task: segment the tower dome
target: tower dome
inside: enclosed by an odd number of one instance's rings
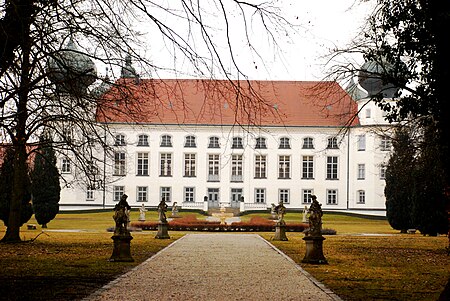
[[[377,95],[381,93],[385,98],[393,98],[398,89],[395,85],[383,81],[383,77],[393,71],[394,67],[382,57],[381,63],[373,60],[367,61],[362,65],[361,70],[358,75],[358,79],[360,86],[366,90],[369,97]]]
[[[137,78],[137,74],[136,71],[132,65],[131,56],[129,52],[125,58],[125,67],[124,65],[121,69],[121,78]]]
[[[97,73],[95,65],[89,56],[81,52],[80,52],[71,38],[65,47],[57,52],[48,59],[48,78],[56,85],[58,92],[63,92],[78,96],[86,94],[87,87],[95,81],[97,77]]]

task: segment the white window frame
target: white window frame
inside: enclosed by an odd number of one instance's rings
[[[267,149],[266,138],[262,137],[258,137],[257,136],[256,141],[255,149]]]
[[[113,201],[116,202],[120,201],[120,200],[122,196],[125,192],[125,186],[121,185],[117,185],[113,186]]]
[[[243,138],[241,137],[233,137],[232,140],[232,144],[231,148],[234,149],[243,149]]]
[[[314,157],[312,156],[302,156],[302,179],[314,179]]]
[[[170,135],[164,134],[166,135],[162,135],[161,138],[160,147],[172,147],[172,136]]]
[[[263,179],[267,178],[267,156],[265,155],[255,155],[255,174],[254,178],[257,179]]]
[[[114,155],[114,174],[112,175],[119,176],[125,176],[126,174],[126,153],[124,152],[115,152]]]
[[[358,151],[365,151],[366,149],[366,137],[363,133],[362,135],[358,135],[357,138],[357,147]]]
[[[365,180],[366,171],[365,168],[365,164],[358,164],[357,167],[357,179],[360,180]]]
[[[148,186],[137,186],[136,189],[136,202],[148,202]]]
[[[290,202],[290,189],[279,189],[278,192],[278,201],[281,202],[281,201],[285,204],[289,204]]]
[[[303,142],[302,149],[314,149],[314,139],[311,137],[305,137],[304,139],[303,137]]]
[[[126,145],[125,136],[126,135],[120,134],[116,134],[114,138],[115,139],[114,141],[114,145],[117,146],[124,146]]]
[[[148,135],[144,134],[140,134],[139,136],[138,134],[138,142],[137,146],[149,146],[149,142]]]
[[[184,177],[196,177],[196,154],[194,153],[185,153],[183,157],[184,159]]]
[[[161,186],[160,189],[160,200],[163,200],[164,197],[165,201],[166,202],[171,202],[172,198],[172,187],[168,186]]]
[[[66,174],[67,174],[71,173],[71,161],[67,158],[62,158],[61,161],[61,173]]]
[[[390,137],[386,136],[380,136],[380,150],[383,151],[390,151],[392,146],[392,139]]]
[[[312,195],[314,195],[314,190],[312,189],[302,189],[302,204],[311,204],[312,202]]]
[[[220,155],[218,154],[208,154],[208,181],[219,181],[220,179]]]
[[[290,142],[290,138],[286,137],[282,137],[280,138],[279,149],[291,149]]]
[[[278,179],[290,179],[291,177],[291,156],[289,155],[279,155],[278,160]]]
[[[93,201],[95,200],[94,193],[95,195],[95,190],[91,187],[87,187],[86,192],[86,201]]]
[[[339,170],[339,157],[337,156],[327,156],[326,159],[326,180],[338,180]]]
[[[173,163],[172,158],[172,153],[160,153],[160,177],[172,177],[172,170],[173,172],[172,163]]]
[[[242,182],[243,180],[243,155],[238,154],[234,154],[232,155],[231,166],[231,181],[234,182]]]
[[[358,190],[357,193],[357,204],[365,204],[365,191],[363,190]]]
[[[136,176],[149,176],[149,153],[145,152],[140,152],[138,153],[137,154]]]
[[[255,203],[265,204],[266,202],[266,189],[264,188],[255,188]]]
[[[327,140],[327,149],[339,149],[338,143],[337,142],[337,138],[335,137],[329,137]]]
[[[196,148],[196,137],[192,135],[190,135],[185,137],[185,143],[184,147],[189,148]]]
[[[207,194],[209,203],[210,202],[219,203],[220,201],[220,188],[207,188]]]
[[[184,187],[184,202],[195,202],[195,187]]]
[[[327,189],[326,192],[326,204],[329,205],[338,205],[338,190],[336,189]]]
[[[208,148],[220,148],[220,141],[219,137],[215,136],[211,136],[213,137],[209,137]]]

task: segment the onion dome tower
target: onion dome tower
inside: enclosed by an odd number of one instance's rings
[[[367,61],[362,65],[361,70],[358,75],[358,80],[361,87],[365,89],[370,97],[382,94],[383,98],[393,98],[399,89],[394,85],[383,80],[384,77],[393,71],[394,67],[382,57],[381,62],[373,61]]]
[[[76,46],[74,42],[71,38],[65,47],[62,48],[49,58],[47,64],[48,78],[56,85],[57,93],[67,93],[73,96],[82,96],[86,95],[88,86],[89,86],[97,79],[97,71],[94,63],[89,56],[81,52]]]
[[[367,97],[367,92],[358,87],[358,83],[356,83],[352,77],[350,80],[349,84],[347,85],[345,89],[346,91],[350,96],[353,100],[357,101],[361,99],[363,99]]]
[[[121,78],[137,78],[138,76],[136,72],[136,71],[132,65],[131,56],[130,54],[127,54],[125,58],[125,67],[124,65],[121,69]]]

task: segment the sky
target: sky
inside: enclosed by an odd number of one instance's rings
[[[271,28],[278,44],[276,48],[257,17],[247,14],[249,39],[256,50],[250,52],[242,29],[241,16],[230,7],[225,7],[231,12],[228,17],[229,32],[233,53],[233,58],[242,73],[250,79],[273,80],[321,80],[325,78],[328,70],[325,66],[330,49],[337,47],[343,48],[356,36],[360,33],[367,17],[373,10],[373,1],[345,0],[289,0],[273,2],[280,8],[279,14],[296,26],[292,27]],[[160,78],[186,77],[197,76],[193,70],[191,62],[169,45],[154,28],[149,26],[145,40],[150,42],[139,53],[146,56],[160,68],[156,73]],[[200,2],[210,4],[211,8],[205,9],[208,13],[204,15],[208,28],[220,54],[221,62],[232,78],[236,78],[238,73],[233,65],[226,42],[226,30],[220,12],[220,7],[214,7],[214,0]],[[205,46],[201,42],[201,36],[195,28],[191,28],[188,35],[188,26],[175,18],[171,18],[167,13],[159,15],[156,10],[152,10],[158,17],[188,40],[188,44],[207,57],[208,53]],[[217,72],[212,77],[220,78],[225,76]],[[145,71],[140,71],[145,76],[155,76],[155,72],[145,75]],[[176,74],[166,69],[177,69]],[[362,58],[353,58],[363,63]],[[204,76],[209,76],[207,71]]]

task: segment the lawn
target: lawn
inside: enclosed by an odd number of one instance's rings
[[[450,274],[449,267],[450,261],[445,249],[448,240],[445,236],[435,237],[424,237],[419,234],[410,235],[400,234],[390,228],[386,220],[374,220],[335,214],[324,214],[324,228],[331,228],[338,231],[338,235],[325,237],[324,252],[330,264],[326,265],[305,265],[300,263],[305,251],[301,233],[288,233],[289,242],[271,242],[345,300],[436,300],[443,288]],[[108,260],[112,252],[111,234],[105,230],[113,226],[112,211],[98,213],[81,213],[59,214],[56,219],[48,224],[49,228],[42,235],[39,225],[37,230],[28,230],[24,227],[21,233],[24,240],[36,239],[34,241],[17,244],[0,244],[0,268],[3,272],[0,276],[0,300],[78,300],[145,260],[186,233],[170,231],[171,240],[159,240],[154,238],[155,231],[133,232],[132,255],[135,259],[135,263],[110,263]],[[287,222],[300,222],[302,217],[300,213],[287,213],[286,218]],[[147,212],[147,220],[157,220],[157,215],[155,211]],[[269,240],[273,237],[273,233],[259,233],[265,238]],[[133,210],[131,220],[137,220],[139,212]],[[4,236],[5,226],[0,226],[0,235]],[[249,220],[255,214],[243,216],[243,220]],[[198,214],[197,218],[205,218]],[[36,223],[32,220],[28,223]]]

